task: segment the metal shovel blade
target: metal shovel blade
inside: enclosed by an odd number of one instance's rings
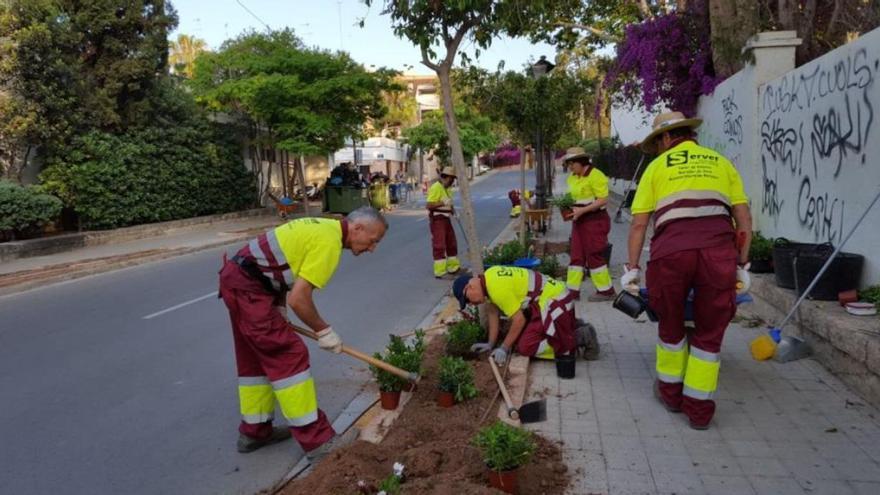
[[[541,399],[539,400],[523,404],[518,411],[520,422],[524,424],[529,423],[542,422],[547,420],[546,399]]]
[[[774,357],[775,361],[782,363],[801,359],[810,355],[811,351],[809,344],[802,339],[791,336],[784,336],[777,345]]]

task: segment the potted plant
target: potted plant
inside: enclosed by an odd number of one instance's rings
[[[773,253],[774,240],[763,237],[759,232],[754,232],[749,251],[749,257],[751,266],[750,271],[754,273],[773,273],[772,251]]]
[[[472,367],[460,357],[443,356],[440,361],[438,381],[438,386],[440,390],[438,397],[438,403],[443,407],[450,407],[457,402],[462,402],[476,396],[478,392],[474,384],[474,373]]]
[[[561,265],[556,255],[548,255],[541,258],[541,263],[534,269],[537,271],[547,276],[555,278],[566,275],[566,268]]]
[[[490,249],[484,250],[483,257],[484,268],[496,265],[511,265],[518,259],[526,257],[528,253],[522,243],[518,240],[513,240],[500,244]]]
[[[575,201],[569,192],[561,196],[557,196],[550,199],[550,203],[559,209],[564,221],[570,221],[573,217],[573,208],[575,204]]]
[[[418,329],[413,332],[413,339],[411,344],[407,344],[403,338],[396,335],[390,335],[390,342],[387,348],[388,352],[395,355],[395,366],[418,375],[422,374],[421,367],[426,347],[425,340],[425,331]],[[414,383],[406,381],[401,390],[409,392],[413,390]]]
[[[470,350],[472,345],[476,343],[485,341],[488,335],[478,321],[466,319],[453,323],[448,327],[446,335],[446,353],[449,355],[467,358],[472,358],[476,357]]]
[[[472,441],[480,450],[489,471],[489,480],[491,486],[507,493],[515,493],[517,486],[517,469],[526,463],[534,452],[536,448],[535,442],[531,433],[523,429],[514,427],[497,420],[493,425],[480,429]]]
[[[400,336],[392,335],[384,353],[375,353],[374,357],[383,360],[396,367],[419,374],[421,374],[421,365],[425,349],[424,332],[418,329],[412,344],[407,344]],[[396,409],[399,403],[401,390],[411,389],[410,382],[398,376],[371,365],[370,369],[380,389],[380,398],[383,409],[390,410]]]
[[[398,408],[401,392],[406,382],[404,379],[375,366],[370,366],[370,369],[378,385],[380,392],[381,409],[392,410]],[[377,352],[372,356],[396,366],[396,355],[388,353],[383,354]]]

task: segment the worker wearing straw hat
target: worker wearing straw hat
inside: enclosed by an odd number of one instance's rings
[[[720,368],[720,349],[725,330],[735,313],[736,290],[748,291],[749,281],[747,266],[751,229],[750,211],[740,175],[729,160],[718,153],[696,143],[694,130],[703,121],[695,118],[687,118],[680,112],[666,112],[655,117],[652,131],[640,145],[645,153],[660,153],[646,169],[639,183],[631,209],[633,215],[628,244],[629,262],[620,283],[628,290],[636,289],[641,277],[639,264],[649,220],[653,216],[654,228],[646,277],[650,307],[659,317],[659,339],[656,349],[656,368],[658,379],[655,385],[655,395],[668,410],[685,412],[693,429],[707,429],[715,411],[714,397]],[[693,310],[694,328],[685,328],[685,302],[692,290],[694,295]]]
[[[440,177],[429,189],[427,197],[427,207],[429,215],[429,225],[432,239],[433,271],[435,278],[441,278],[447,273],[453,274],[460,270],[460,262],[457,257],[457,243],[455,233],[450,219],[454,214],[452,185],[456,179],[456,173],[453,167],[447,166],[442,169]]]
[[[605,301],[613,299],[615,294],[610,273],[607,265],[608,261],[605,256],[611,224],[606,208],[608,195],[608,178],[603,172],[593,166],[591,158],[581,147],[568,148],[564,161],[571,172],[567,180],[570,194],[574,200],[570,249],[570,262],[567,275],[567,287],[579,297],[585,269],[589,268],[590,278],[597,292],[589,297],[589,301]]]

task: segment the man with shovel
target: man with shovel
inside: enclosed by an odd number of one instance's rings
[[[455,274],[460,268],[460,262],[457,256],[457,245],[455,233],[451,223],[451,218],[454,214],[452,185],[456,179],[454,167],[448,166],[442,169],[439,179],[429,188],[426,202],[429,218],[429,223],[432,241],[433,271],[435,277],[440,278],[447,274]]]
[[[713,396],[716,390],[720,366],[720,349],[725,330],[734,315],[736,290],[747,291],[749,286],[747,267],[751,230],[751,216],[741,178],[731,162],[715,151],[697,144],[694,129],[703,121],[686,117],[680,112],[667,112],[655,117],[652,131],[641,144],[644,152],[660,154],[648,166],[638,185],[631,209],[633,215],[628,244],[629,262],[620,282],[626,290],[637,290],[641,275],[639,264],[649,220],[653,216],[654,235],[651,241],[647,277],[649,304],[659,319],[659,339],[656,349],[656,367],[658,379],[655,385],[655,394],[668,411],[685,412],[693,429],[707,429],[715,411]],[[685,328],[685,304],[691,289],[694,294],[693,309],[694,329]]]
[[[584,336],[577,336],[575,327],[574,296],[566,287],[564,283],[525,268],[502,266],[492,266],[479,276],[462,275],[453,282],[453,293],[463,310],[467,304],[481,304],[487,301],[489,331],[488,342],[475,344],[471,351],[478,352],[491,352],[491,358],[498,364],[504,364],[514,348],[522,355],[544,359],[553,359],[557,355],[566,355],[585,345]],[[500,316],[501,312],[512,321],[509,331],[500,342]]]
[[[322,410],[318,408],[315,386],[310,370],[308,348],[287,322],[286,311],[288,305],[300,319],[317,334],[319,347],[340,354],[343,346],[340,338],[318,312],[313,301],[313,291],[324,287],[332,277],[338,265],[343,249],[349,249],[355,256],[374,251],[387,229],[387,223],[378,211],[368,206],[350,212],[347,219],[298,218],[257,237],[224,264],[220,274],[220,294],[230,313],[239,380],[238,389],[242,419],[239,427],[238,452],[247,453],[293,436],[299,443],[313,464],[334,448],[345,443],[336,433]],[[276,398],[287,423],[287,427],[272,427]]]

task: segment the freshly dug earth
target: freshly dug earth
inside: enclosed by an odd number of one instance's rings
[[[278,493],[286,495],[299,495],[376,493],[376,489],[366,492],[358,490],[358,480],[374,488],[392,473],[393,464],[400,461],[405,467],[405,481],[401,486],[401,494],[468,495],[503,493],[488,486],[487,472],[479,451],[470,441],[478,429],[496,420],[498,400],[482,426],[477,424],[498,388],[486,360],[469,361],[475,368],[475,384],[480,392],[478,397],[449,408],[441,408],[436,404],[437,384],[437,362],[443,351],[444,337],[439,335],[428,347],[425,359],[425,373],[411,399],[382,442],[377,445],[360,440],[327,456],[307,477],[292,481]],[[563,494],[569,483],[569,476],[558,445],[536,435],[538,447],[530,462],[519,471],[519,494]]]

